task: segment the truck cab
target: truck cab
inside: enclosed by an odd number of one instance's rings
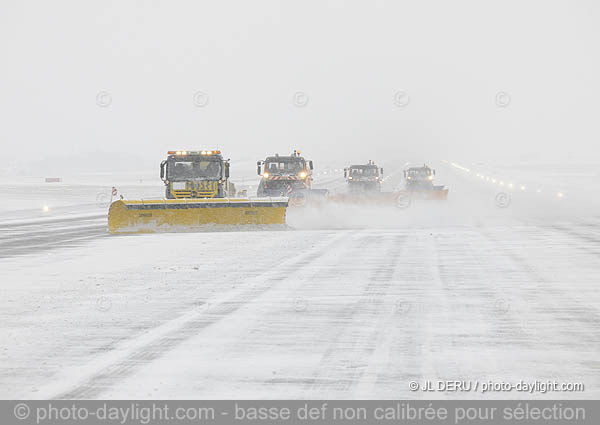
[[[167,199],[192,198],[222,198],[235,196],[235,188],[229,180],[229,173],[230,167],[229,160],[224,160],[220,150],[184,151],[168,151],[167,159],[161,162],[160,169],[160,176],[165,185],[165,195]]]
[[[257,196],[289,196],[296,193],[312,189],[312,176],[313,164],[312,160],[307,160],[301,156],[300,151],[295,150],[290,156],[280,156],[278,153],[273,156],[269,156],[264,160],[257,162],[257,174],[261,176],[261,180],[257,192]]]
[[[405,183],[407,190],[430,190],[434,189],[433,181],[435,175],[435,171],[426,165],[423,165],[423,167],[412,167],[404,171]]]
[[[361,165],[352,165],[349,167],[344,169],[344,176],[347,182],[349,191],[352,192],[377,192],[381,191],[381,186],[383,175],[383,168],[379,168],[373,161],[369,161],[367,164]]]

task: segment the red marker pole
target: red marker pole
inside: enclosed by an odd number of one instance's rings
[[[113,198],[117,196],[117,189],[113,186],[111,190],[111,197],[110,204],[112,204],[113,200]]]

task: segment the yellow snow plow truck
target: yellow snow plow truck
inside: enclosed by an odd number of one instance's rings
[[[228,160],[224,160],[220,150],[206,151],[169,151],[167,159],[161,162],[160,171],[160,176],[165,185],[165,198],[170,199],[193,198],[223,198],[235,196],[235,188],[229,177],[230,164]]]
[[[220,150],[203,150],[201,151],[169,151],[167,159],[162,162],[160,168],[160,176],[165,185],[165,199],[143,200],[119,200],[111,204],[108,217],[108,225],[110,233],[141,233],[191,231],[198,230],[222,230],[236,226],[254,226],[261,227],[270,225],[285,226],[285,215],[288,202],[286,198],[235,198],[235,188],[229,177],[230,167],[229,160],[224,160]]]

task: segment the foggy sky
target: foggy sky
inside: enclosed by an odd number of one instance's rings
[[[352,161],[422,156],[448,159],[521,156],[598,158],[600,95],[600,4],[596,1],[241,1],[1,1],[0,28],[0,141],[4,163],[20,158],[43,159],[74,155],[85,157],[99,152],[143,158],[158,163],[169,149],[221,148],[228,157],[251,161],[275,152],[286,153],[297,147],[312,158],[342,157]]]

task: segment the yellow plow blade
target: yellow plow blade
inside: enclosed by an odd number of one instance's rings
[[[412,198],[422,200],[447,200],[448,196],[449,189],[434,189],[432,190],[418,190],[409,192],[411,197]]]
[[[237,226],[262,228],[271,226],[284,227],[286,210],[288,203],[287,198],[258,198],[254,199],[242,198],[215,198],[211,199],[139,200],[126,201],[119,200],[111,204],[108,216],[108,225],[110,233],[141,233],[227,230]]]

